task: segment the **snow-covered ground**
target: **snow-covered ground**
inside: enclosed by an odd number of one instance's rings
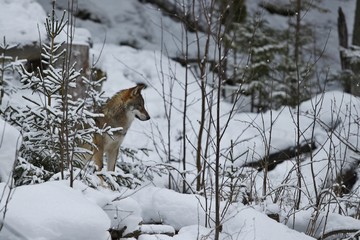
[[[214,215],[214,202],[198,194],[182,194],[166,188],[168,176],[157,177],[151,182],[147,181],[136,189],[122,188],[115,192],[100,186],[94,190],[78,180],[71,189],[67,181],[53,181],[35,185],[12,188],[8,181],[21,136],[17,130],[0,119],[0,228],[0,239],[110,239],[109,227],[120,229],[126,226],[125,234],[141,229],[145,233],[156,231],[156,235],[144,234],[138,238],[143,240],[160,239],[172,239],[185,240],[214,238],[214,223],[205,221],[207,212],[212,219]],[[268,196],[261,199],[264,174],[247,168],[242,171],[249,171],[248,178],[240,182],[252,190],[253,203],[247,206],[237,201],[229,206],[225,200],[220,207],[224,210],[221,239],[314,239],[306,234],[311,219],[315,221],[312,234],[316,238],[327,232],[339,230],[360,230],[360,223],[357,219],[344,216],[355,214],[353,209],[340,202],[342,215],[338,214],[336,204],[328,204],[329,209],[317,209],[315,205],[316,191],[334,183],[335,173],[329,173],[329,165],[333,165],[332,171],[353,168],[359,156],[350,148],[359,149],[359,99],[338,91],[334,91],[319,95],[300,105],[300,142],[316,142],[317,149],[311,156],[305,155],[302,164],[302,181],[304,188],[302,198],[304,209],[294,212],[290,206],[294,204],[294,191],[297,179],[294,161],[287,161],[277,166],[268,176]],[[184,82],[187,71],[179,64],[167,58],[180,55],[181,25],[165,16],[154,6],[131,0],[110,0],[102,1],[79,1],[79,8],[89,10],[101,23],[76,19],[78,26],[90,30],[94,43],[92,53],[98,61],[97,66],[106,71],[108,79],[103,86],[106,96],[111,96],[121,89],[131,87],[140,82],[145,82],[148,86],[143,92],[147,109],[152,119],[147,122],[134,121],[122,146],[134,149],[148,149],[137,154],[144,164],[151,166],[168,163],[164,152],[166,144],[171,144],[171,157],[176,160],[182,158],[182,141],[178,141],[183,131],[181,110],[184,106]],[[236,113],[229,124],[221,142],[223,151],[222,161],[226,162],[226,155],[232,145],[233,167],[240,168],[243,164],[263,158],[266,154],[266,146],[270,146],[269,153],[292,146],[297,142],[297,127],[296,110],[285,107],[279,110],[261,114],[247,113]],[[45,10],[34,0],[0,0],[0,32],[4,32],[9,42],[26,44],[38,39],[37,23],[42,27],[46,11],[50,9],[50,0],[38,0]],[[319,45],[328,40],[326,64],[331,68],[339,67],[336,28],[337,8],[341,5],[348,18],[348,26],[351,30],[355,1],[325,0],[321,6],[331,12],[311,11],[304,16],[305,21],[318,22]],[[195,78],[189,75],[188,103],[185,134],[188,141],[186,175],[189,183],[194,182],[196,176],[195,159],[198,122],[200,116],[200,97],[199,88]],[[31,96],[30,90],[4,97],[8,104],[24,104],[20,94]],[[285,27],[284,18],[271,15],[263,11],[264,17],[274,26]],[[172,114],[169,127],[164,105],[164,95],[167,102],[172,101]],[[231,107],[229,103],[223,102],[221,112],[223,127]],[[249,11],[256,12],[258,1],[247,1]],[[267,213],[276,213],[280,215],[279,223],[267,217]],[[321,201],[338,199],[329,197],[332,193],[325,192]],[[359,196],[359,179],[353,190],[354,196]],[[176,230],[177,234],[172,237],[160,233]],[[57,1],[57,7],[65,7],[68,1]],[[162,223],[164,226],[141,225],[141,223]],[[278,191],[284,191],[280,200],[275,198]],[[179,162],[173,161],[173,167],[182,169]],[[125,156],[121,156],[120,161],[129,161]],[[134,45],[138,49],[120,45]],[[171,134],[168,143],[168,130]]]

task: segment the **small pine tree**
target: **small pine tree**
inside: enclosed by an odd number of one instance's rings
[[[239,51],[241,55],[245,54],[249,54],[249,60],[245,67],[239,70],[234,78],[238,78],[244,90],[245,95],[251,96],[251,111],[263,111],[269,108],[271,101],[270,97],[276,97],[277,92],[273,90],[275,86],[273,76],[273,68],[276,67],[275,59],[281,51],[283,51],[285,45],[284,41],[277,39],[277,35],[275,31],[267,26],[265,21],[255,18],[251,21],[247,21],[244,23],[235,23],[234,27],[233,48],[237,51]],[[272,91],[275,96],[271,96],[270,92]]]
[[[270,28],[264,20],[255,17],[252,21],[247,21],[241,24],[235,23],[233,36],[231,39],[233,48],[238,52],[240,56],[248,55],[248,62],[241,70],[241,68],[234,74],[234,78],[241,84],[245,94],[251,98],[251,111],[264,111],[270,108],[278,108],[283,105],[294,106],[310,97],[311,93],[309,80],[312,78],[313,70],[310,63],[304,61],[300,50],[297,63],[295,63],[294,58],[295,39],[292,27],[287,30],[277,30]],[[309,28],[303,27],[299,33],[298,50],[311,42]],[[233,67],[237,69],[238,65]]]
[[[81,147],[85,145],[91,146],[94,133],[103,134],[107,133],[111,134],[113,130],[109,127],[102,129],[97,128],[94,118],[102,116],[92,112],[93,101],[101,101],[101,94],[95,90],[101,82],[84,79],[88,84],[89,99],[74,98],[68,93],[70,89],[76,87],[76,79],[81,73],[74,69],[74,65],[70,65],[70,61],[63,43],[57,43],[56,39],[67,24],[64,14],[60,20],[55,19],[54,10],[52,15],[46,19],[46,29],[50,42],[42,44],[43,70],[38,69],[37,73],[29,72],[21,65],[19,71],[24,88],[33,89],[33,96],[38,96],[39,99],[24,97],[28,102],[27,106],[20,108],[10,107],[6,114],[9,120],[21,127],[23,138],[23,144],[21,148],[19,164],[16,169],[17,185],[45,181],[57,172],[61,172],[61,179],[65,178],[65,171],[70,172],[71,185],[74,178],[73,173],[75,167],[82,167],[82,162],[77,159],[84,158],[84,154],[92,154],[91,150]]]

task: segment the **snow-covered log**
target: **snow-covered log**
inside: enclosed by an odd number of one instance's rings
[[[294,146],[278,151],[279,152],[272,153],[268,156],[266,156],[261,159],[257,161],[247,163],[243,166],[247,167],[251,167],[255,168],[259,171],[261,171],[264,167],[267,160],[268,164],[268,170],[272,170],[279,164],[287,160],[290,160],[297,156],[297,154],[300,155],[308,153],[315,150],[316,146],[314,142],[310,143],[305,143],[301,144],[298,146]]]

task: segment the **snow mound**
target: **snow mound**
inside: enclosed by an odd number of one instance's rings
[[[0,239],[4,240],[29,239],[38,239],[57,240],[61,239],[74,240],[82,239],[93,240],[110,239],[108,230],[110,227],[110,220],[102,209],[95,204],[89,201],[80,193],[61,182],[49,182],[41,184],[17,187],[13,189],[10,194],[10,200],[7,205],[7,210],[4,221],[4,226],[0,234]],[[2,197],[0,204],[0,214],[3,214],[6,197]],[[4,192],[5,185],[1,185],[0,193]]]
[[[193,226],[188,226],[181,229],[180,230],[178,234],[179,235],[174,236],[174,239],[185,239],[189,240],[206,239],[210,239],[211,234],[213,234],[213,230],[199,225],[191,225]]]
[[[142,209],[142,216],[145,223],[161,223],[171,225],[177,230],[185,226],[199,224],[204,225],[205,214],[203,208],[205,205],[204,198],[196,195],[191,195],[178,193],[172,190],[154,187],[147,187],[137,192],[133,196],[134,199],[139,202]]]
[[[17,130],[12,126],[7,123],[2,119],[0,117],[0,182],[11,182],[11,178],[12,172],[14,166],[14,162],[16,159],[17,150],[19,149],[22,139],[20,134],[18,130]]]
[[[249,207],[240,206],[229,210],[228,220],[224,221],[223,238],[221,239],[227,239],[227,236],[237,236],[237,239],[246,239],[269,240],[287,239],[298,240],[309,240],[313,238],[304,234],[291,229],[284,225],[279,223],[263,214]]]
[[[322,238],[327,235],[339,233],[344,232],[355,232],[359,231],[360,227],[360,220],[347,216],[341,215],[336,213],[323,211],[316,212],[311,210],[304,210],[296,213],[294,218],[290,218],[286,225],[290,227],[294,226],[294,229],[300,232],[307,232],[311,234],[318,239]],[[309,225],[309,219],[313,219],[313,225]],[[293,219],[296,219],[295,223],[294,223]]]

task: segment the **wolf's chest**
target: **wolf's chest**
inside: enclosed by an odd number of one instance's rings
[[[112,136],[106,135],[104,141],[105,142],[104,147],[105,151],[110,150],[115,148],[119,148],[123,141],[125,137],[126,133],[126,132],[119,131],[119,132],[113,134]]]

